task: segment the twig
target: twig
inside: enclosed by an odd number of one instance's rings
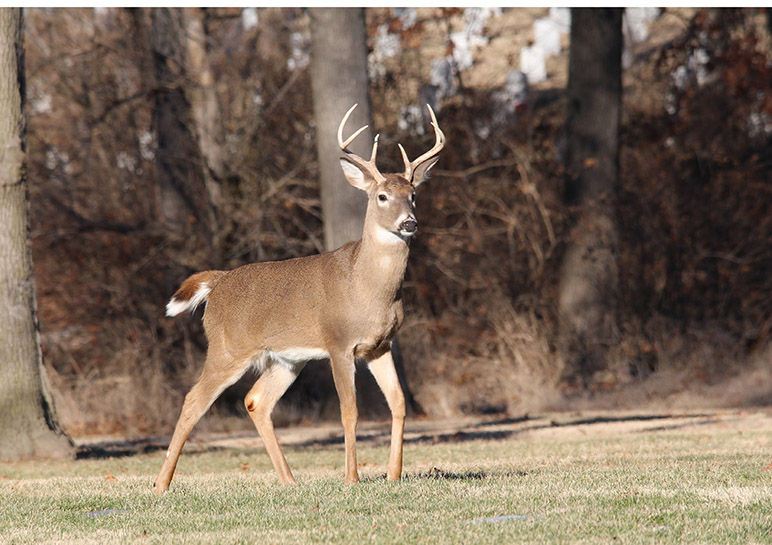
[[[493,168],[506,167],[511,167],[517,165],[517,161],[509,159],[505,160],[492,161],[462,170],[448,170],[432,169],[434,174],[448,177],[465,178]]]
[[[521,164],[518,164],[517,169],[521,176],[523,191],[532,198],[538,209],[545,226],[551,246],[555,246],[555,234],[545,206],[535,185],[528,180],[527,172]]]

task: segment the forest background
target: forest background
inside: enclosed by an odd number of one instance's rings
[[[771,192],[772,84],[770,14],[763,9],[666,9],[638,25],[627,15],[617,188],[615,197],[617,296],[607,358],[588,366],[568,363],[560,350],[558,305],[564,254],[575,233],[577,209],[564,196],[569,28],[560,11],[545,9],[366,9],[369,86],[374,127],[381,133],[380,170],[401,171],[397,141],[413,156],[432,145],[421,110],[432,102],[448,141],[440,162],[417,196],[420,233],[413,244],[404,287],[405,322],[398,336],[413,412],[433,417],[495,413],[515,415],[546,409],[769,405],[772,401],[772,235]],[[182,279],[194,271],[311,254],[325,250],[309,63],[311,32],[308,11],[297,8],[164,10],[97,9],[25,9],[28,178],[30,184],[31,238],[43,356],[62,426],[71,434],[169,434],[186,392],[198,377],[206,348],[200,318],[164,318],[164,306]],[[328,366],[307,368],[276,409],[277,424],[337,419],[337,402]],[[521,76],[547,19],[562,29],[556,50],[544,57],[543,75],[531,67],[527,86]],[[202,428],[235,426],[227,416],[244,412],[241,400],[248,383],[238,383],[225,393]],[[389,412],[368,373],[358,373],[362,416],[384,418]],[[170,228],[168,202],[185,211]]]

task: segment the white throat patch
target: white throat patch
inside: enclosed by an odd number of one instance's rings
[[[389,230],[380,226],[378,226],[375,233],[375,240],[380,243],[385,244],[394,244],[402,242],[405,243],[405,237],[404,237],[398,233]]]

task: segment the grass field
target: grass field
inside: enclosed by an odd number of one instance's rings
[[[169,493],[158,499],[150,490],[164,451],[66,462],[0,463],[0,543],[431,543],[705,543],[772,543],[772,412],[710,412],[698,414],[645,415],[612,413],[573,415],[561,414],[511,421],[475,420],[451,423],[411,422],[405,450],[405,479],[396,483],[384,481],[387,425],[363,425],[359,451],[361,483],[349,487],[342,482],[343,447],[335,438],[284,434],[285,452],[299,484],[294,487],[280,487],[266,455],[253,439],[194,442],[182,458]]]

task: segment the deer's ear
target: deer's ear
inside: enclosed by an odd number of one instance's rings
[[[432,160],[430,160],[418,166],[413,172],[411,182],[414,188],[417,188],[421,184],[428,179],[428,175],[429,171],[437,162],[439,158],[435,158]]]
[[[340,162],[344,175],[349,183],[353,186],[364,191],[369,191],[375,181],[370,175],[361,169],[353,162],[346,157],[341,157]]]

